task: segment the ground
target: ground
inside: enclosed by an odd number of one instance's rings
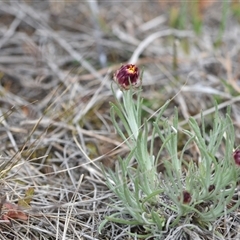
[[[172,100],[164,115],[170,118],[177,106],[180,120],[180,127],[184,127],[190,115],[200,122],[202,112],[207,122],[207,128],[211,128],[212,115],[215,110],[213,102],[217,102],[220,113],[225,114],[227,105],[232,107],[231,117],[234,124],[236,136],[236,147],[239,146],[240,100],[240,53],[239,2],[200,1],[199,5],[184,4],[186,13],[181,16],[179,3],[158,1],[41,1],[4,1],[0,3],[0,111],[1,117],[0,138],[1,210],[0,239],[134,239],[127,232],[141,232],[141,227],[132,228],[118,224],[108,223],[100,235],[98,228],[101,222],[113,211],[110,204],[112,199],[118,200],[106,186],[101,164],[108,168],[114,169],[118,156],[125,157],[127,148],[115,131],[110,118],[110,102],[114,100],[111,87],[113,74],[121,65],[129,62],[136,64],[144,71],[143,78],[144,118],[154,118],[154,114],[168,99]],[[180,229],[174,239],[212,239],[211,232],[196,231],[195,235],[188,232],[181,233]],[[232,232],[228,232],[225,239],[237,239],[236,232],[240,225],[239,208],[232,215]],[[172,239],[173,231],[166,234],[166,239]]]

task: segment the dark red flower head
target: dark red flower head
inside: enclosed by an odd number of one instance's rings
[[[215,190],[215,185],[211,184],[208,189],[209,192],[211,192]]]
[[[235,150],[234,154],[233,152],[233,157],[236,164],[236,165],[240,166],[240,150]]]
[[[114,80],[120,87],[121,88],[126,90],[130,89],[130,86],[137,87],[141,84],[141,80],[139,78],[139,70],[137,66],[133,64],[128,64],[126,65],[122,65],[120,69],[116,71],[116,72],[114,75]]]
[[[189,204],[191,201],[191,196],[189,192],[187,191],[183,191],[183,203],[185,204]]]

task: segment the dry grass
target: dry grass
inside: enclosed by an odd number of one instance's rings
[[[105,181],[99,166],[100,161],[109,167],[113,167],[118,155],[124,156],[126,148],[116,136],[109,116],[109,101],[113,100],[111,90],[111,73],[123,63],[131,61],[144,68],[144,91],[146,118],[153,114],[168,98],[173,98],[171,107],[165,114],[171,117],[174,105],[178,107],[183,126],[190,115],[200,119],[201,109],[211,125],[211,115],[214,111],[213,101],[217,100],[223,112],[228,105],[232,105],[232,116],[236,129],[236,147],[240,144],[239,126],[240,120],[240,83],[239,59],[240,45],[239,41],[240,31],[236,19],[231,16],[227,19],[227,27],[220,47],[214,49],[214,41],[217,35],[221,19],[220,4],[213,5],[206,14],[203,32],[199,37],[189,30],[173,30],[168,27],[168,7],[156,1],[124,2],[99,1],[98,6],[95,2],[59,1],[40,1],[0,2],[0,74],[1,84],[0,88],[1,122],[0,132],[1,196],[9,202],[16,203],[23,198],[26,190],[33,186],[35,191],[31,204],[31,208],[22,210],[30,215],[27,222],[12,221],[12,226],[1,223],[0,239],[135,239],[128,236],[128,231],[142,232],[140,228],[110,224],[99,236],[98,227],[101,222],[111,211],[110,198],[115,198],[105,185]],[[229,239],[239,239],[240,218],[238,209],[235,214],[218,220],[213,226]],[[205,233],[195,225],[191,231],[183,225],[175,229],[166,229],[166,239],[213,239],[211,231]],[[173,67],[175,52],[177,52],[177,66]],[[188,44],[188,54],[184,50],[184,45]]]

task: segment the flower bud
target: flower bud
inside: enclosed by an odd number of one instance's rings
[[[235,150],[234,154],[233,152],[233,157],[236,165],[240,166],[240,150]]]
[[[215,190],[215,185],[211,184],[208,188],[208,191],[211,192]]]
[[[126,90],[130,89],[131,85],[134,87],[137,87],[141,85],[141,81],[139,77],[139,70],[137,66],[133,64],[128,64],[126,65],[122,65],[120,69],[116,71],[116,72],[114,75],[114,81],[118,84],[121,89],[125,89]]]
[[[191,201],[191,196],[189,192],[187,191],[183,191],[183,199],[182,197],[183,201],[184,204],[189,204]]]

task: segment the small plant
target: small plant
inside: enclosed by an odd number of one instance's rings
[[[184,224],[210,230],[213,222],[220,217],[233,211],[240,205],[240,199],[233,201],[237,183],[240,177],[239,156],[239,150],[233,154],[234,142],[234,128],[229,113],[221,118],[216,107],[212,130],[208,134],[205,130],[204,119],[201,119],[201,129],[194,118],[189,119],[189,130],[181,130],[186,136],[187,140],[183,148],[179,152],[178,145],[178,137],[179,133],[177,108],[172,121],[163,118],[163,114],[168,105],[169,101],[164,104],[158,112],[155,122],[151,123],[141,118],[142,108],[141,87],[138,83],[138,88],[134,89],[136,82],[141,83],[137,66],[130,64],[121,67],[114,76],[115,80],[122,90],[122,100],[117,99],[114,89],[115,103],[111,103],[111,117],[116,130],[129,148],[129,154],[123,159],[119,158],[117,166],[115,171],[103,169],[106,179],[106,183],[110,190],[114,192],[119,201],[114,204],[115,211],[111,216],[107,216],[100,226],[100,231],[108,221],[135,226],[140,224],[144,230],[136,237],[154,237],[158,239],[164,239],[164,234],[170,229]],[[194,145],[199,157],[186,162],[184,152]],[[163,162],[165,170],[159,173],[156,168],[159,162]],[[161,139],[157,154],[154,155],[155,141]]]

